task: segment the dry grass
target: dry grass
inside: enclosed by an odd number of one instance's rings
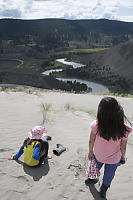
[[[69,110],[74,111],[77,109],[71,104],[72,103],[67,102],[64,107],[64,109],[67,111],[71,111]]]
[[[50,118],[47,117],[49,117],[48,114],[51,110],[52,106],[52,104],[48,103],[41,103],[41,111],[43,119],[43,122],[41,123],[43,123]]]
[[[79,107],[79,111],[84,112],[94,117],[96,117],[96,110],[90,109],[88,110],[87,108]]]
[[[77,108],[72,105],[71,103],[67,102],[64,107],[65,110],[68,111],[78,111],[82,112],[87,113],[92,116],[95,117],[96,117],[96,110],[92,110],[94,109],[90,110],[91,109],[87,110],[89,109],[82,107],[77,107]]]
[[[33,94],[39,96],[41,96],[40,90],[35,88],[36,89],[32,88],[27,88],[19,86],[14,87],[16,88],[6,87],[0,87],[0,92],[25,92],[27,94]]]

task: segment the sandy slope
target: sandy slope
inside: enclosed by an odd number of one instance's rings
[[[102,96],[98,96],[89,94],[74,94],[51,92],[44,91],[37,95],[20,92],[15,93],[11,92],[7,93],[3,92],[0,93],[0,134],[1,138],[0,151],[0,199],[5,200],[30,200],[35,199],[42,200],[46,199],[53,200],[61,200],[65,199],[74,200],[89,200],[94,199],[98,200],[99,198],[97,191],[99,189],[99,185],[87,187],[84,183],[86,177],[85,172],[87,165],[88,141],[90,130],[90,124],[93,119],[95,119],[94,112],[97,108],[97,106]],[[52,137],[52,141],[49,142],[50,146],[50,154],[52,154],[53,158],[39,168],[30,168],[24,165],[22,157],[18,163],[14,161],[8,161],[7,158],[12,154],[16,153],[23,141],[27,136],[27,132],[35,125],[42,124],[43,121],[40,103],[51,103],[51,110],[47,115],[47,120],[45,124],[48,134]],[[127,150],[128,161],[126,165],[119,167],[116,176],[108,193],[108,199],[112,200],[133,199],[133,193],[132,189],[133,179],[133,175],[132,171],[133,167],[133,137],[131,133]],[[125,98],[117,98],[119,102],[123,105],[125,112],[132,122],[133,112],[132,110],[133,106],[133,99]],[[55,149],[57,143],[60,143],[66,147],[67,151],[63,153],[60,157],[53,156],[53,149]],[[65,110],[64,107],[68,101],[72,107],[73,105],[73,110]],[[90,116],[87,111],[91,114]]]
[[[117,45],[113,47],[106,50],[97,52],[93,54],[88,54],[84,60],[84,64],[88,64],[90,61],[96,63],[100,66],[105,66],[109,68],[114,72],[124,77],[125,78],[133,80],[133,67],[132,69],[133,63],[133,55],[132,57],[133,51],[133,40],[131,40]]]

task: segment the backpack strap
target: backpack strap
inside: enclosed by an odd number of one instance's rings
[[[33,147],[33,149],[36,145],[37,144],[41,143],[37,141],[35,141]]]

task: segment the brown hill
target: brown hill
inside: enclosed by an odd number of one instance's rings
[[[27,74],[15,72],[9,72],[11,73],[5,72],[1,72],[0,75],[0,84],[12,84],[23,85],[35,87],[39,88],[50,89],[60,89],[67,90],[67,85],[63,82],[61,82],[54,78],[49,76],[40,75],[36,74]]]
[[[127,80],[130,79],[133,81],[133,40],[123,43],[120,44],[114,47],[107,50],[105,50],[92,54],[87,55],[84,59],[83,62],[87,65],[92,62],[93,63],[95,63],[100,66],[104,66],[110,68],[110,70],[114,72],[127,79]]]

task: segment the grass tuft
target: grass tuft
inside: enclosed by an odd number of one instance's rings
[[[67,102],[64,107],[65,110],[68,111],[78,111],[82,112],[87,113],[92,116],[95,117],[96,117],[96,110],[89,110],[86,108],[80,107],[76,108],[72,105],[70,104],[72,103]]]
[[[48,118],[48,113],[51,109],[52,105],[49,103],[41,103],[41,110],[43,118],[43,124]]]
[[[73,105],[72,105],[68,102],[67,102],[64,107],[64,109],[67,111],[71,111],[69,110],[73,111],[76,110]]]

